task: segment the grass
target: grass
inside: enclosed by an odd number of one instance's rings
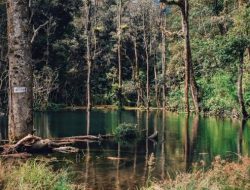
[[[68,190],[72,189],[67,176],[66,172],[64,171],[55,172],[47,163],[39,162],[33,160],[29,160],[24,163],[20,164],[21,163],[13,165],[9,164],[4,164],[0,161],[0,189],[7,190],[32,190],[30,189],[37,190]]]
[[[237,190],[250,189],[250,158],[246,157],[242,157],[238,162],[227,162],[223,160],[218,156],[217,156],[212,164],[211,168],[209,170],[205,171],[201,169],[195,170],[190,173],[181,173],[177,175],[175,179],[168,179],[162,182],[152,182],[151,186],[145,187],[141,190],[156,190],[154,189],[161,190]]]

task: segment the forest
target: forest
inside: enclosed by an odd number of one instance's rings
[[[21,190],[30,189],[42,190],[47,189],[142,189],[248,189],[250,185],[249,173],[250,163],[250,132],[248,119],[250,115],[250,0],[0,0],[0,189],[10,190],[17,188]]]
[[[183,8],[174,1],[164,1],[160,2],[149,0],[120,0],[70,1],[54,0],[50,1],[40,0],[34,0],[30,5],[30,36],[33,77],[33,94],[34,100],[33,105],[35,110],[46,110],[70,106],[74,107],[85,106],[90,110],[92,106],[107,105],[115,105],[121,108],[125,106],[144,108],[154,107],[163,108],[172,111],[187,111],[190,105],[190,110],[218,115],[246,116],[250,106],[249,62],[250,52],[249,44],[250,16],[249,2],[242,0],[190,0],[188,13],[183,13]],[[0,100],[0,111],[4,113],[7,109],[8,99],[8,58],[7,21],[6,2],[2,0],[0,4]],[[186,31],[183,19],[187,21]]]

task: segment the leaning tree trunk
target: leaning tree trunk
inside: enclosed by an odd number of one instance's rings
[[[242,84],[243,74],[244,70],[243,72],[244,58],[244,53],[245,52],[241,53],[240,58],[238,70],[238,99],[241,111],[241,115],[242,113],[243,118],[247,118],[248,116],[248,114],[246,110],[245,105],[243,94],[243,89]]]
[[[190,61],[191,59],[190,54],[191,56],[190,47],[189,35],[188,24],[188,20],[186,12],[184,6],[181,11],[182,13],[182,29],[184,34],[185,40],[184,53],[185,71],[185,84],[184,91],[185,105],[185,109],[188,114],[190,110],[189,105],[189,93],[190,75]]]
[[[8,31],[8,44],[9,50],[8,54],[9,68],[9,119],[8,123],[9,131],[9,140],[12,142],[22,138],[33,131],[33,118],[32,113],[33,95],[32,91],[33,81],[33,76],[31,54],[30,34],[29,13],[29,0],[7,0]]]
[[[184,54],[185,68],[185,97],[186,111],[189,112],[189,100],[188,95],[189,89],[189,85],[191,85],[191,92],[193,101],[195,108],[195,112],[198,114],[200,111],[199,103],[198,90],[197,84],[195,80],[193,69],[192,60],[191,47],[190,43],[189,26],[189,5],[188,0],[184,0],[181,8],[182,16],[183,31],[185,40],[185,44],[184,48],[185,50]]]

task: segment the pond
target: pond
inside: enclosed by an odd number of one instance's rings
[[[74,180],[88,189],[135,189],[146,182],[149,176],[159,179],[163,179],[170,175],[174,175],[178,172],[185,171],[189,171],[192,167],[192,163],[203,160],[208,165],[215,156],[220,155],[225,158],[236,159],[238,154],[245,155],[249,155],[250,151],[250,123],[238,120],[211,118],[191,116],[188,119],[185,114],[176,114],[163,111],[129,111],[95,110],[88,113],[84,111],[35,113],[34,122],[35,127],[39,136],[46,138],[86,135],[111,134],[120,123],[129,123],[136,124],[139,130],[149,135],[153,134],[157,130],[159,135],[157,141],[147,140],[141,140],[137,142],[101,142],[103,143],[89,142],[81,145],[82,153],[75,155],[49,155],[49,157],[57,157],[63,164],[57,164],[56,167],[64,167],[74,174]],[[0,138],[5,138],[7,133],[6,126],[6,119],[0,119]],[[149,162],[150,158],[155,158],[154,163],[151,168]],[[118,157],[122,159],[114,159]]]

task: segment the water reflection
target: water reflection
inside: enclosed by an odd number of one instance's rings
[[[83,154],[78,155],[77,160],[75,155],[58,155],[59,158],[72,160],[72,164],[66,166],[62,165],[60,167],[66,167],[73,171],[73,173],[77,174],[75,180],[87,189],[133,189],[140,185],[145,183],[149,175],[148,168],[148,159],[153,152],[156,158],[153,172],[150,175],[159,179],[163,179],[169,175],[175,175],[177,171],[186,171],[191,169],[192,163],[203,159],[207,164],[217,155],[237,158],[237,154],[245,155],[249,155],[250,151],[250,123],[244,120],[242,121],[226,119],[206,118],[174,114],[163,111],[137,111],[107,111],[40,113],[35,113],[35,126],[37,130],[37,135],[44,137],[63,137],[67,136],[109,134],[118,126],[118,124],[123,122],[136,124],[141,134],[149,136],[158,130],[158,141],[152,141],[144,138],[138,142],[132,142],[125,144],[114,141],[110,142],[95,143],[87,142],[81,146]],[[2,138],[6,137],[6,121],[0,120],[0,133]]]

